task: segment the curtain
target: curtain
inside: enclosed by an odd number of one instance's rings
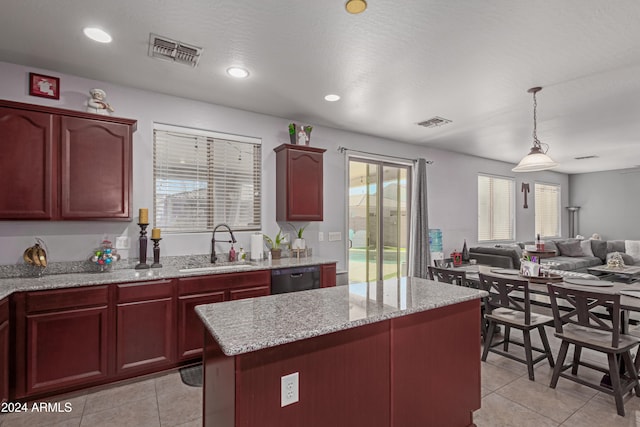
[[[428,267],[430,263],[428,228],[427,189],[427,163],[425,159],[421,158],[416,161],[413,182],[413,188],[411,202],[410,241],[409,244],[409,276],[424,278],[428,278]]]

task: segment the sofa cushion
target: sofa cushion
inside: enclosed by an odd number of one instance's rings
[[[602,240],[598,240],[592,239],[591,242],[591,246],[593,254],[600,259],[602,263],[606,262],[607,252],[607,242]]]
[[[546,267],[551,269],[575,271],[582,271],[586,272],[587,267],[602,265],[602,261],[597,257],[575,257],[558,256],[541,260],[541,264]]]
[[[619,252],[624,253],[625,251],[625,241],[623,240],[608,240],[607,243],[607,253],[614,252]]]
[[[640,258],[640,241],[636,240],[625,240],[625,253],[629,255],[634,258]]]
[[[516,250],[516,249],[509,247],[475,247],[470,249],[470,252],[481,253],[483,254],[498,255],[512,258],[513,268],[520,269],[520,256]]]
[[[581,240],[580,242],[580,246],[585,257],[586,256],[593,257],[595,256],[592,250],[591,240]]]
[[[556,242],[556,246],[557,246],[561,256],[574,257],[581,257],[585,256],[585,255],[581,247],[580,241],[576,240],[572,241],[564,241],[560,242],[560,241]]]

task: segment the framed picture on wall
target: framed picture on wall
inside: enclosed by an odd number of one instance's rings
[[[59,99],[60,95],[60,79],[57,77],[43,75],[35,73],[29,73],[29,95],[53,99]]]

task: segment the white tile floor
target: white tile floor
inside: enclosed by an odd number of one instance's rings
[[[555,391],[549,387],[551,369],[546,362],[540,362],[535,369],[535,381],[528,381],[526,366],[490,352],[487,362],[482,363],[482,408],[473,415],[477,427],[497,427],[554,426],[591,427],[640,426],[640,398],[628,394],[625,399],[626,418],[617,415],[613,397],[561,378]],[[202,388],[184,386],[177,371],[171,371],[154,377],[53,398],[52,401],[70,402],[73,410],[67,413],[37,413],[4,415],[0,419],[0,427],[27,426],[92,426],[134,426],[138,427],[155,426],[201,426]],[[558,353],[559,341],[553,338],[553,331],[547,328],[554,356]],[[605,361],[600,355],[584,350],[583,356],[599,362]],[[592,373],[596,379],[602,376],[597,373]]]

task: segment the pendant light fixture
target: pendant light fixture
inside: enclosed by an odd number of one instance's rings
[[[512,171],[517,172],[529,172],[546,170],[554,168],[559,165],[546,154],[548,150],[548,145],[540,142],[537,137],[537,116],[536,112],[537,108],[536,93],[543,89],[540,87],[535,87],[528,90],[528,92],[533,94],[534,107],[533,146],[528,155],[526,155]]]

